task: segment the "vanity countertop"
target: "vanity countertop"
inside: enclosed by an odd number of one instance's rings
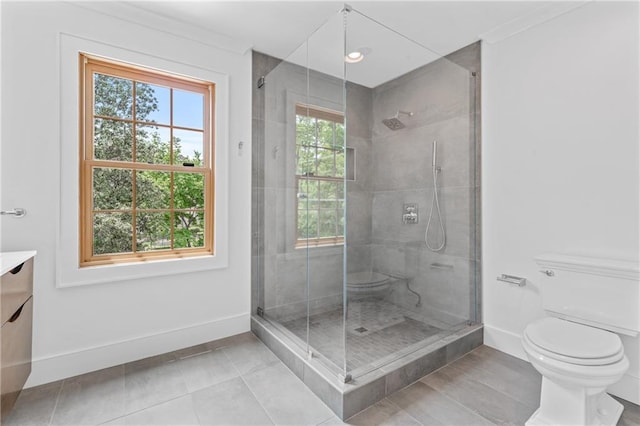
[[[34,249],[29,251],[2,252],[0,252],[0,275],[3,275],[10,270],[31,258],[35,256],[37,252]]]

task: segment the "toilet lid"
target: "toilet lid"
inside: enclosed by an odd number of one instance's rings
[[[525,334],[530,342],[547,351],[549,356],[556,354],[558,358],[568,358],[577,364],[598,364],[603,365],[615,362],[624,355],[621,339],[614,333],[556,318],[548,317],[535,322],[526,327]]]

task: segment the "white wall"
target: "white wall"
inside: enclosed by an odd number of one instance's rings
[[[250,330],[250,148],[245,144],[244,156],[238,155],[237,142],[250,141],[251,115],[251,54],[232,42],[217,47],[212,46],[225,40],[173,24],[160,31],[134,23],[139,17],[123,15],[124,20],[91,10],[90,6],[48,2],[2,2],[2,208],[25,207],[29,215],[23,219],[2,218],[2,251],[37,249],[34,291],[34,366],[28,385],[34,385]],[[229,222],[228,266],[220,269],[79,287],[57,288],[55,283],[57,211],[59,197],[61,129],[59,112],[62,107],[60,93],[60,42],[62,33],[228,76],[229,108],[228,140],[216,141],[229,146],[228,168]]]
[[[538,285],[541,277],[532,257],[545,252],[564,252],[597,256],[638,259],[639,253],[639,128],[638,3],[593,2],[494,44],[485,44],[483,48],[483,155],[482,172],[483,200],[483,273],[485,344],[524,358],[519,337],[528,323],[543,316]],[[638,339],[625,339],[624,344],[633,364],[617,393],[638,403],[640,398],[640,363]],[[501,272],[528,278],[527,285],[521,289],[495,280]]]

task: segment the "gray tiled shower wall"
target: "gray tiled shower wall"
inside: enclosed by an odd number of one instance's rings
[[[372,209],[373,213],[371,242],[372,262],[375,271],[407,277],[412,288],[422,295],[422,307],[415,307],[416,298],[402,287],[396,288],[388,299],[413,311],[449,322],[456,322],[463,319],[480,320],[480,296],[473,284],[480,265],[479,201],[480,191],[479,173],[480,157],[479,123],[480,111],[480,46],[478,42],[373,89],[372,182]],[[432,143],[438,141],[437,162],[442,171],[437,175],[439,201],[447,240],[444,250],[435,253],[427,249],[424,239],[433,198]],[[405,225],[400,218],[403,203],[418,203],[421,220],[415,225]],[[412,111],[413,117],[400,116],[407,128],[393,131],[383,125],[382,119],[393,115],[398,110]],[[438,228],[437,221],[430,231],[430,236]]]
[[[412,288],[422,295],[422,307],[415,307],[416,297],[401,286],[395,287],[388,296],[389,300],[411,310],[449,322],[480,318],[479,293],[473,283],[480,266],[479,200],[480,128],[480,43],[475,43],[434,62],[372,89],[350,83],[346,87],[347,145],[356,151],[356,180],[347,183],[347,210],[348,272],[371,270],[407,278]],[[342,247],[315,248],[309,251],[309,286],[305,286],[307,274],[307,251],[295,249],[295,127],[287,124],[295,114],[293,109],[296,102],[308,103],[344,111],[343,81],[317,72],[309,72],[309,93],[307,98],[307,72],[304,68],[254,51],[253,63],[253,310],[259,305],[276,317],[284,319],[306,313],[306,298],[317,312],[342,304]],[[438,176],[440,205],[448,243],[441,252],[433,253],[426,248],[424,238],[433,192],[431,153],[433,140],[438,140],[438,164],[443,170]],[[416,225],[404,225],[401,219],[403,203],[419,203],[420,222]],[[413,111],[413,117],[400,116],[407,127],[393,132],[382,124],[382,119],[393,116],[397,110]],[[265,86],[259,90],[255,84],[261,75],[267,75]]]

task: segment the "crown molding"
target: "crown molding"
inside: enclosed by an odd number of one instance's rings
[[[494,44],[541,24],[580,7],[591,1],[578,1],[572,2],[558,1],[556,2],[548,2],[542,5],[533,12],[507,22],[479,35],[480,39],[489,44]]]
[[[115,1],[69,1],[68,4],[96,12],[107,16],[168,34],[212,47],[239,54],[244,54],[253,47],[251,43],[213,32],[207,29],[156,13],[127,2]]]

